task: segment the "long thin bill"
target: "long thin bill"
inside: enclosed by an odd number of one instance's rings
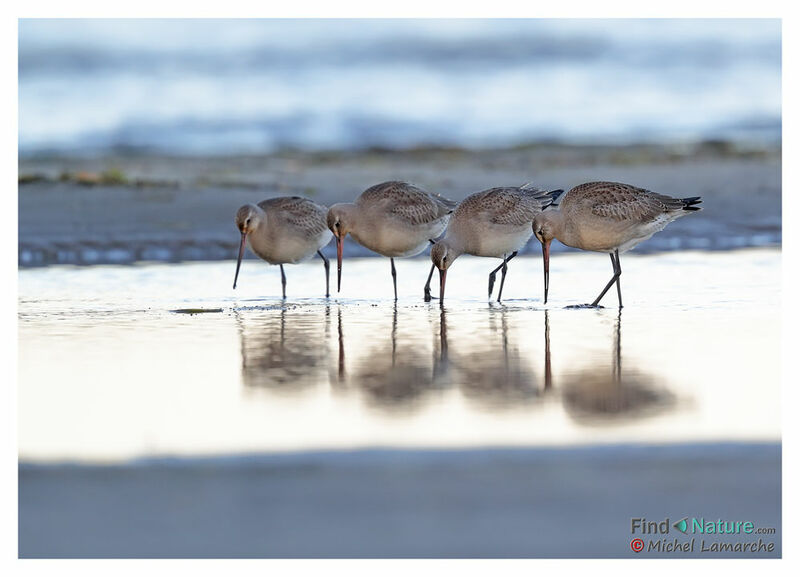
[[[440,283],[440,305],[443,305],[444,301],[445,289],[446,277],[447,271],[443,269],[439,269]]]
[[[235,289],[237,285],[238,276],[245,249],[246,239],[246,233],[242,233],[241,238],[241,242],[239,251],[234,282],[233,285],[233,289]]]
[[[337,256],[337,292],[340,292],[341,286],[342,260],[343,241],[340,237],[336,236]]]
[[[543,259],[544,273],[544,303],[547,303],[549,287],[549,267],[550,241],[542,244]]]

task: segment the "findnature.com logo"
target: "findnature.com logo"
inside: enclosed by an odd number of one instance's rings
[[[661,521],[649,521],[645,518],[631,518],[631,534],[651,535],[655,537],[647,540],[637,537],[630,542],[631,550],[637,553],[644,552],[666,553],[679,552],[731,552],[768,553],[774,551],[775,545],[772,541],[765,542],[761,537],[756,541],[706,541],[705,535],[714,535],[746,538],[751,535],[774,535],[777,530],[773,527],[756,527],[754,522],[738,520],[729,521],[721,519],[707,520],[703,517],[684,517],[674,522],[667,518]],[[661,536],[669,534],[672,527],[683,535],[701,535],[699,546],[696,550],[697,541],[695,537],[683,542],[677,538],[671,539]]]

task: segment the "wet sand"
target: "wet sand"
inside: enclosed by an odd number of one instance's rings
[[[706,143],[680,146],[567,146],[548,144],[497,150],[423,149],[419,150],[311,153],[290,152],[248,157],[175,157],[135,155],[88,158],[22,158],[20,164],[19,215],[19,264],[25,266],[58,263],[90,264],[153,261],[213,260],[235,258],[238,240],[232,217],[240,205],[279,195],[303,195],[327,205],[350,200],[370,185],[389,179],[407,180],[456,200],[488,187],[532,182],[541,187],[567,189],[582,182],[605,179],[628,182],[673,196],[703,196],[705,211],[678,221],[636,250],[642,252],[678,249],[726,249],[780,244],[781,236],[781,152],[779,148],[753,149],[730,143]],[[346,255],[369,256],[369,252],[352,242],[345,243]]]

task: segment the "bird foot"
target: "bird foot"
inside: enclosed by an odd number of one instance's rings
[[[438,297],[433,297],[431,292],[429,288],[425,290],[424,298],[424,302],[429,302],[432,300],[438,300]]]

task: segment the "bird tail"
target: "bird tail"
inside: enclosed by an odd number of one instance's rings
[[[564,193],[564,189],[556,189],[546,192],[543,196],[547,201],[543,209],[556,203],[556,200]]]
[[[702,203],[701,197],[690,197],[688,198],[679,199],[682,203],[682,210],[689,211],[695,211],[702,210],[702,208],[696,205]]]
[[[441,195],[437,194],[436,197],[439,202],[442,206],[446,208],[448,213],[452,213],[460,202],[451,200]]]
[[[564,191],[563,189],[559,189],[548,191],[544,191],[534,186],[530,182],[521,186],[520,190],[532,193],[534,197],[544,202],[542,208],[545,208],[553,204]]]

